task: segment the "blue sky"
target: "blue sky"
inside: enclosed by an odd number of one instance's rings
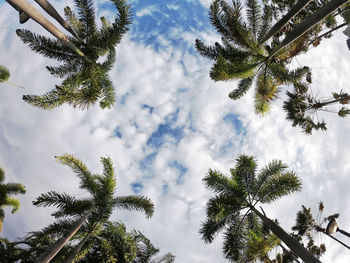
[[[210,167],[228,173],[237,154],[243,153],[256,156],[260,168],[272,159],[281,159],[302,178],[303,191],[263,208],[269,217],[278,219],[287,231],[293,225],[295,215],[302,204],[316,209],[318,201],[325,201],[326,214],[341,212],[340,222],[344,229],[350,229],[348,199],[350,143],[348,137],[350,126],[348,119],[339,120],[336,116],[327,115],[329,130],[323,133],[318,131],[312,136],[303,135],[298,128],[293,128],[285,119],[281,100],[276,101],[269,115],[262,118],[253,113],[253,89],[239,101],[231,101],[227,96],[236,86],[237,82],[213,82],[209,77],[211,62],[199,56],[193,48],[196,37],[211,45],[220,38],[209,23],[208,16],[209,1],[192,0],[180,1],[132,0],[133,22],[129,31],[118,46],[116,64],[110,74],[116,89],[117,103],[111,110],[100,110],[98,106],[82,111],[65,106],[49,111],[43,111],[25,104],[20,98],[25,94],[40,94],[53,88],[58,81],[45,70],[45,66],[55,63],[30,51],[16,36],[15,29],[24,27],[41,34],[47,33],[32,21],[19,26],[17,13],[5,3],[1,3],[0,32],[0,64],[7,66],[11,72],[11,80],[25,87],[21,89],[5,84],[0,86],[0,166],[5,169],[7,181],[23,183],[27,188],[27,194],[19,197],[23,207],[14,215],[7,210],[2,235],[13,240],[29,231],[37,230],[51,222],[50,209],[34,207],[31,203],[39,194],[52,190],[83,196],[84,192],[78,189],[78,181],[68,168],[55,162],[54,156],[66,153],[76,154],[93,172],[100,172],[102,168],[99,162],[101,156],[111,156],[117,171],[118,195],[139,194],[149,196],[156,205],[156,213],[149,221],[140,213],[116,211],[110,220],[122,220],[129,230],[137,229],[145,233],[163,253],[170,252],[176,254],[176,262],[226,262],[221,254],[221,239],[219,235],[212,245],[204,244],[197,232],[205,215],[205,205],[211,194],[203,185],[201,180]],[[293,66],[308,65],[312,68],[314,93],[321,96],[328,95],[330,90],[348,90],[350,63],[350,52],[346,49],[345,36],[338,31],[334,37],[293,62]],[[346,262],[350,260],[343,249],[323,236],[318,240],[330,245],[323,262]],[[113,17],[113,11],[107,1],[98,1],[97,16]],[[53,5],[61,12],[68,1],[52,1]]]

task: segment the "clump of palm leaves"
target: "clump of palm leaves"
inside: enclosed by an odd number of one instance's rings
[[[112,68],[115,61],[116,54],[115,47],[121,40],[123,35],[128,31],[128,27],[131,23],[131,16],[130,7],[125,0],[111,0],[118,12],[113,23],[101,16],[102,27],[98,28],[95,19],[95,12],[93,0],[74,0],[77,13],[69,7],[65,7],[65,15],[67,22],[75,34],[68,39],[80,50],[85,54],[85,57],[80,56],[59,41],[35,34],[27,30],[16,30],[17,34],[24,43],[28,44],[32,50],[49,58],[57,60],[61,64],[58,66],[48,66],[47,69],[54,77],[63,78],[62,84],[58,85],[52,90],[42,95],[26,95],[22,98],[30,104],[37,107],[45,109],[52,109],[66,103],[74,107],[83,109],[87,108],[98,101],[101,108],[108,108],[112,107],[115,101],[115,94],[114,87],[108,73]]]
[[[292,84],[299,81],[306,75],[311,80],[311,73],[309,67],[302,67],[291,71],[287,67],[292,58],[298,54],[307,50],[305,43],[305,37],[300,38],[278,52],[274,53],[274,49],[279,43],[278,37],[274,37],[270,44],[266,44],[262,45],[263,38],[269,29],[272,22],[272,12],[269,5],[264,5],[263,9],[257,0],[248,0],[245,7],[247,22],[245,22],[242,10],[242,4],[238,1],[233,1],[231,5],[223,0],[214,0],[210,7],[210,20],[221,36],[221,43],[216,42],[214,46],[207,46],[200,40],[196,39],[196,48],[200,54],[214,61],[210,74],[211,78],[216,81],[239,80],[238,87],[229,94],[230,98],[235,100],[241,98],[255,82],[256,87],[255,92],[255,109],[257,114],[265,114],[270,108],[271,102],[275,100],[281,90],[281,84]]]

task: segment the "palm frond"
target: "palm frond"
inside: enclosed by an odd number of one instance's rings
[[[206,218],[206,219],[201,225],[199,232],[201,235],[203,240],[207,243],[211,243],[214,239],[218,232],[222,230],[225,226],[226,222],[226,220],[217,221],[210,218]]]
[[[253,33],[253,35],[256,41],[261,18],[261,12],[259,2],[256,0],[247,0],[247,17],[249,24],[249,26]]]
[[[4,185],[3,186],[3,187],[5,191],[8,195],[17,194],[21,193],[22,194],[26,193],[26,189],[25,188],[22,184],[16,183],[8,183]]]
[[[10,197],[6,197],[5,201],[5,205],[9,206],[13,206],[12,207],[11,213],[15,213],[20,207],[20,201],[18,199]]]
[[[230,179],[222,174],[218,171],[215,171],[210,169],[207,174],[202,180],[203,181],[205,186],[216,194],[221,193],[231,194],[237,187]]]
[[[261,203],[269,203],[278,199],[286,195],[288,195],[296,191],[301,191],[301,180],[292,172],[287,172],[287,173],[275,175],[276,176],[269,177],[260,189],[259,193],[257,195]]]
[[[239,81],[238,86],[236,89],[229,93],[229,98],[233,99],[234,100],[241,98],[249,89],[252,85],[254,78],[254,76],[247,78],[243,78]]]
[[[80,60],[81,58],[77,55],[69,48],[65,46],[56,40],[53,40],[40,35],[34,34],[28,30],[22,29],[16,29],[16,33],[25,44],[29,44],[29,46],[32,50],[49,58],[55,59],[59,61],[67,61],[76,60],[76,59]]]
[[[268,5],[264,5],[262,19],[262,23],[259,29],[257,40],[259,44],[271,26],[272,20],[272,14],[271,7]]]
[[[93,195],[96,190],[96,184],[92,175],[83,162],[77,158],[73,155],[69,154],[63,154],[65,155],[55,157],[58,162],[65,165],[69,166],[73,171],[80,179],[80,188],[88,190]]]
[[[10,73],[9,69],[2,65],[0,65],[0,82],[8,81],[9,77],[10,77]]]
[[[126,196],[116,197],[114,200],[114,207],[120,209],[120,208],[130,210],[143,211],[145,214],[147,218],[149,218],[153,215],[154,209],[154,205],[151,200],[147,197],[136,195],[128,195],[130,196]]]
[[[218,54],[217,50],[215,46],[206,46],[201,40],[197,39],[196,39],[195,43],[195,47],[199,53],[201,55],[210,59],[215,60],[218,58]]]

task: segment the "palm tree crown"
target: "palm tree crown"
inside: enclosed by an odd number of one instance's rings
[[[89,60],[86,60],[58,41],[39,35],[34,34],[28,30],[17,30],[17,35],[21,38],[24,43],[28,44],[32,50],[45,56],[57,60],[63,64],[56,66],[48,66],[47,69],[55,77],[64,78],[63,82],[54,89],[41,96],[33,95],[26,95],[22,98],[27,102],[37,107],[45,109],[51,109],[66,103],[74,107],[78,107],[82,109],[86,108],[99,101],[101,108],[108,108],[112,107],[115,101],[115,96],[113,84],[108,75],[108,73],[112,68],[115,61],[115,46],[120,42],[122,37],[126,32],[131,21],[130,6],[126,4],[126,0],[111,0],[119,12],[112,23],[101,16],[102,27],[98,28],[95,21],[95,12],[92,0],[74,0],[78,14],[72,11],[70,7],[65,7],[65,16],[76,37],[69,37],[69,40],[81,50]],[[100,62],[99,58],[105,58],[105,61]]]
[[[272,13],[269,5],[264,5],[263,11],[257,0],[248,0],[246,7],[246,15],[248,22],[243,21],[242,6],[239,1],[234,1],[232,6],[227,3],[223,0],[214,0],[210,8],[210,20],[222,37],[222,44],[217,43],[213,46],[207,46],[197,38],[196,43],[196,47],[199,53],[204,56],[215,61],[210,73],[210,77],[216,81],[240,79],[238,87],[229,94],[230,99],[238,99],[244,95],[253,84],[255,78],[256,80],[255,105],[256,113],[263,114],[269,110],[271,102],[276,98],[280,90],[280,84],[291,84],[300,80],[303,76],[308,75],[311,79],[311,74],[308,67],[298,68],[291,71],[287,69],[287,65],[293,57],[301,52],[305,51],[304,42],[302,38],[280,51],[271,58],[270,55],[279,42],[278,38],[274,37],[270,45],[261,46],[260,44],[269,28],[272,20]]]
[[[216,195],[208,201],[206,210],[207,218],[203,223],[200,232],[205,242],[211,243],[215,236],[219,231],[224,230],[224,255],[229,259],[236,261],[243,259],[246,253],[247,244],[252,231],[261,231],[261,225],[257,219],[255,206],[261,203],[263,204],[270,203],[284,196],[301,189],[301,183],[299,178],[292,172],[285,172],[287,166],[280,161],[273,160],[258,173],[256,161],[252,156],[241,155],[237,158],[235,168],[230,169],[231,176],[229,178],[218,171],[210,170],[203,180],[206,187],[213,191]]]
[[[59,233],[61,234],[74,224],[76,218],[86,214],[87,218],[74,238],[81,240],[81,247],[75,251],[72,249],[71,253],[76,253],[83,255],[81,251],[87,250],[90,238],[99,234],[104,223],[107,222],[114,209],[125,209],[130,210],[143,211],[148,218],[151,217],[154,211],[154,205],[149,198],[137,195],[121,196],[115,196],[116,186],[115,171],[110,157],[102,157],[101,162],[103,166],[103,174],[92,174],[82,162],[72,155],[65,154],[55,158],[61,163],[70,167],[80,180],[80,187],[88,192],[90,197],[79,199],[65,193],[59,193],[55,191],[51,191],[41,195],[32,203],[37,206],[53,206],[58,209],[52,215],[59,220],[47,228],[46,234]]]
[[[20,203],[18,199],[11,197],[10,196],[10,195],[23,194],[26,192],[25,188],[22,184],[14,183],[10,183],[4,184],[5,176],[4,170],[0,167],[0,233],[2,229],[2,223],[4,219],[5,215],[5,213],[3,209],[5,206],[10,206],[14,209],[12,209],[12,213],[14,213],[19,209],[20,205]]]

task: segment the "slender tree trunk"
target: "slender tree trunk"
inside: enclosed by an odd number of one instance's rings
[[[77,38],[76,34],[75,33],[68,23],[64,20],[52,5],[46,0],[35,0],[45,11],[47,13],[52,17],[63,27],[75,37]]]
[[[82,56],[87,62],[91,62],[83,53],[83,52],[76,47],[61,31],[41,14],[36,8],[31,5],[25,0],[6,0],[9,4],[13,6],[13,5],[18,7],[19,8],[24,12],[29,15],[29,17],[38,23],[42,26],[49,32],[53,35],[63,43],[75,52],[80,56]]]
[[[284,39],[274,51],[270,54],[270,58],[283,48],[294,41],[307,32],[307,31],[320,22],[330,14],[340,7],[344,4],[348,2],[350,0],[333,0],[324,6],[320,8],[312,15],[296,26]]]
[[[83,240],[77,245],[75,246],[69,254],[63,261],[62,263],[69,263],[73,261],[78,254],[85,243],[90,236],[91,233],[89,233],[89,234],[85,236]]]
[[[326,35],[331,33],[336,30],[340,29],[340,28],[345,26],[349,24],[346,23],[343,23],[338,26],[324,33],[320,36],[319,36],[315,39],[309,42],[309,46],[310,45],[317,41],[318,40],[322,39],[322,37],[324,37]]]
[[[89,211],[79,218],[73,225],[69,230],[67,234],[59,239],[53,244],[49,250],[44,252],[36,261],[35,263],[48,263],[61,249],[65,244],[80,228],[86,220],[91,213],[91,211]]]
[[[91,235],[91,234],[95,229],[98,226],[99,222],[98,220],[93,227],[89,232],[78,245],[75,246],[69,254],[63,261],[62,263],[69,263],[73,262],[73,261],[78,254],[85,243]]]
[[[259,45],[263,45],[266,41],[280,31],[290,20],[302,10],[305,6],[309,4],[312,0],[299,0],[290,10],[287,14],[280,19],[272,28],[268,31],[260,42]]]
[[[301,244],[295,239],[286,232],[279,226],[274,222],[268,218],[258,211],[255,207],[251,206],[250,208],[255,212],[269,229],[282,241],[299,257],[304,261],[308,263],[320,263],[322,262],[315,257]]]

